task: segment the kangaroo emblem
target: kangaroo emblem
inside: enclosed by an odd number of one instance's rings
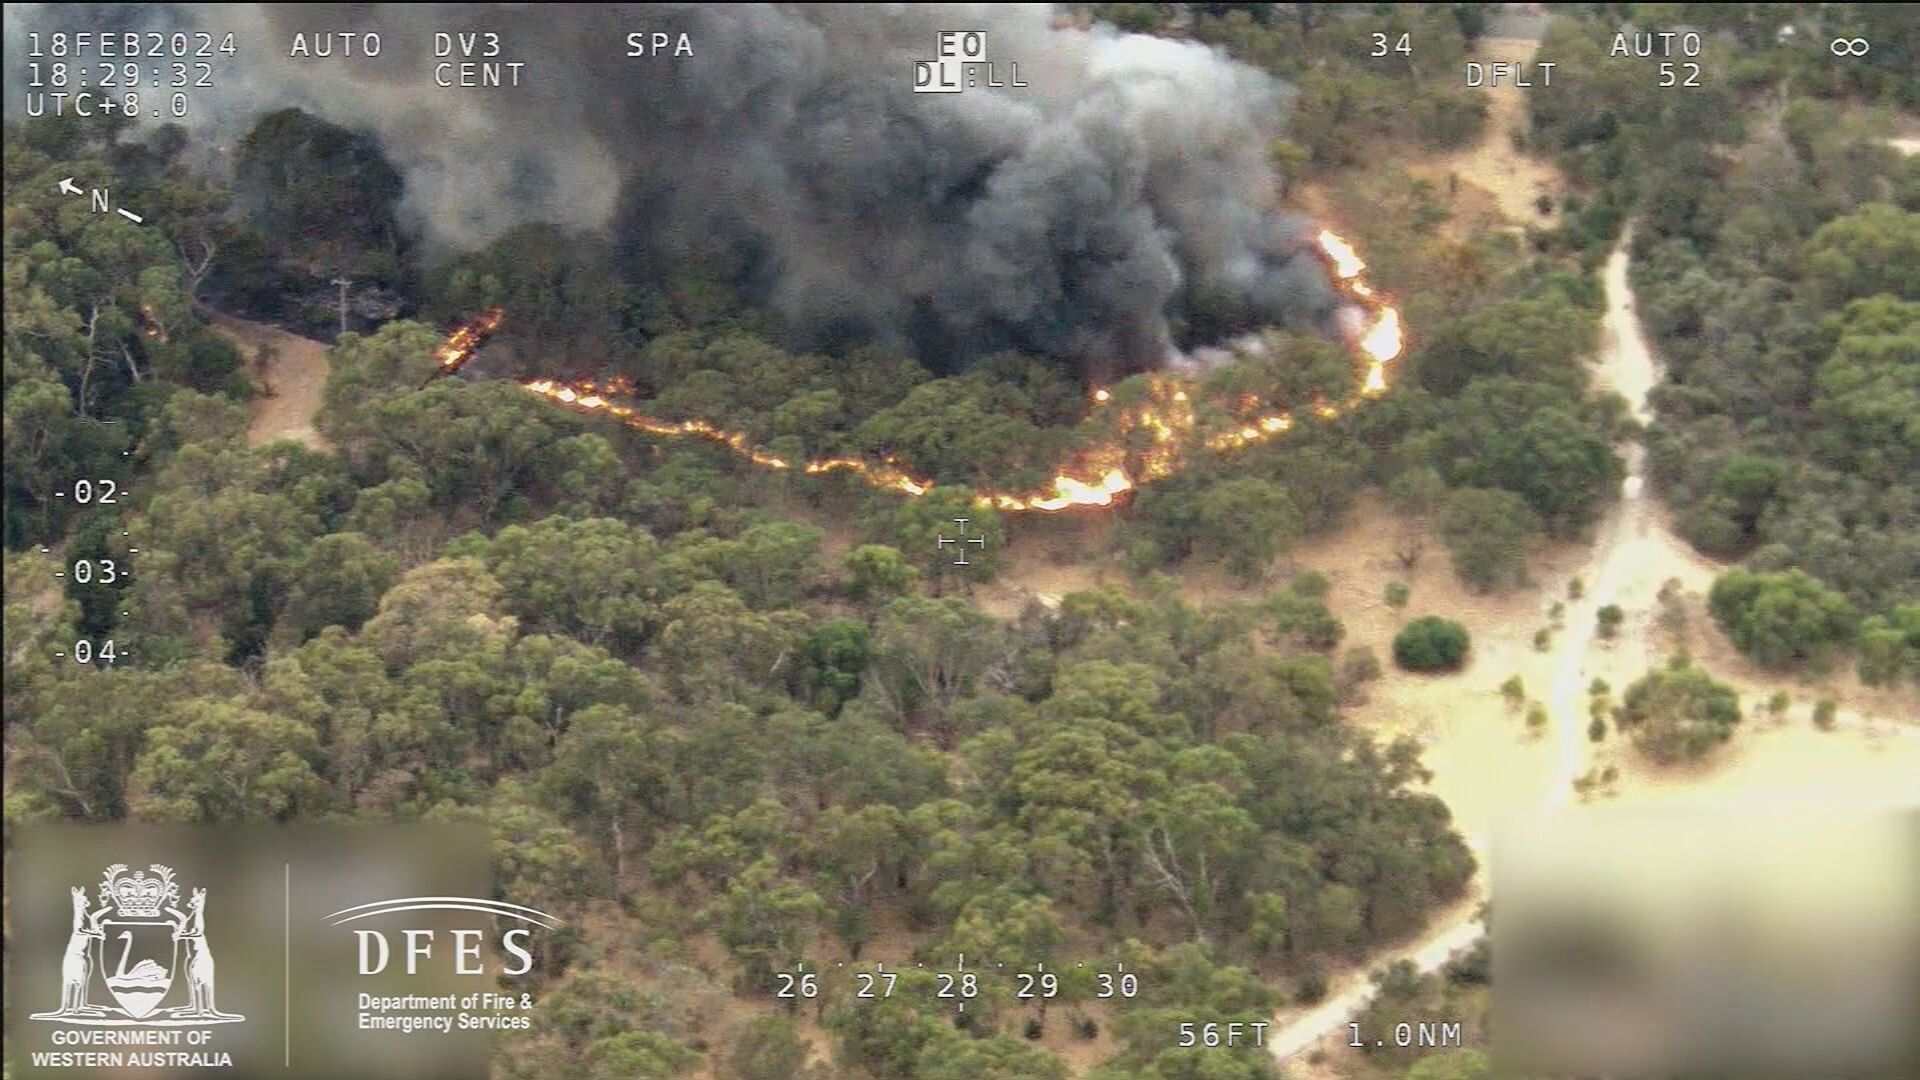
[[[104,937],[99,923],[110,913],[105,906],[89,915],[86,889],[77,886],[70,889],[72,904],[72,926],[62,962],[62,997],[59,1009],[50,1014],[38,1014],[38,1018],[67,1017],[102,1017],[106,1011],[89,1005],[88,994],[93,968],[92,943]]]
[[[176,919],[175,937],[182,947],[184,959],[183,966],[189,992],[189,1004],[174,1008],[172,1015],[175,1019],[238,1020],[239,1016],[220,1012],[215,1005],[214,996],[215,963],[205,936],[204,911],[207,891],[203,888],[195,888],[189,898],[185,913],[169,907],[168,913]]]

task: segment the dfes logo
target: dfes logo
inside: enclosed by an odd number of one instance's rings
[[[329,925],[340,926],[370,918],[404,912],[431,910],[471,911],[524,923],[499,934],[498,949],[513,958],[497,974],[514,977],[531,971],[533,956],[526,946],[533,926],[551,931],[561,926],[559,919],[531,907],[480,898],[444,896],[395,898],[347,908],[327,916]],[[433,929],[404,929],[397,931],[404,945],[404,971],[413,976],[429,965],[450,965],[451,974],[466,976],[490,974],[480,954],[486,935],[478,929],[451,929],[447,950],[436,955],[440,931]],[[354,928],[358,944],[358,973],[362,975],[381,974],[393,961],[393,946],[387,930]]]

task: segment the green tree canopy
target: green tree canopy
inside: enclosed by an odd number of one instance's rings
[[[1852,642],[1859,616],[1844,597],[1801,570],[1756,574],[1735,568],[1717,578],[1709,594],[1709,608],[1716,622],[1739,649],[1770,668],[1823,657],[1831,648]]]
[[[363,250],[396,253],[402,242],[395,211],[403,189],[403,179],[384,156],[372,136],[340,127],[294,107],[264,115],[240,142],[234,164],[236,185],[242,202],[265,233],[289,249],[306,248],[316,270],[369,272],[385,266],[390,274],[394,265],[353,256]]]
[[[1208,547],[1218,552],[1232,574],[1249,582],[1263,577],[1272,559],[1298,539],[1304,530],[1304,520],[1284,489],[1275,483],[1245,475],[1222,481],[1202,491],[1196,509],[1197,523]]]
[[[1456,574],[1470,586],[1481,592],[1525,581],[1528,546],[1539,530],[1538,520],[1520,497],[1508,491],[1469,488],[1456,491],[1448,498],[1439,527],[1450,550]]]
[[[1469,635],[1465,627],[1457,622],[1436,616],[1423,616],[1410,622],[1396,634],[1393,646],[1396,663],[1409,670],[1426,672],[1457,669],[1463,662],[1469,647]]]
[[[1838,303],[1880,294],[1910,299],[1920,296],[1920,213],[1883,203],[1870,203],[1821,227],[1808,242],[1805,257],[1808,281],[1828,302]]]
[[[1669,764],[1700,758],[1730,738],[1741,717],[1737,694],[1729,687],[1712,679],[1707,673],[1691,665],[1684,664],[1650,672],[1627,688],[1618,722],[1629,731],[1636,747],[1658,763]]]

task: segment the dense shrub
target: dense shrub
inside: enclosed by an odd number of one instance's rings
[[[1766,667],[1780,667],[1823,656],[1831,647],[1852,641],[1857,625],[1857,613],[1844,596],[1801,570],[1758,574],[1735,568],[1716,580],[1708,597],[1713,618],[1739,649]]]
[[[1667,764],[1698,759],[1729,738],[1742,717],[1736,692],[1689,663],[1678,662],[1644,676],[1627,689],[1619,718],[1620,726],[1629,732],[1636,747],[1657,762]]]
[[[1396,635],[1393,645],[1395,662],[1407,670],[1427,672],[1459,669],[1470,647],[1470,634],[1460,623],[1434,616],[1425,616],[1411,622]]]

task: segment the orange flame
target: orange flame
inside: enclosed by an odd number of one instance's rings
[[[145,323],[143,334],[147,338],[156,339],[163,344],[169,342],[169,337],[165,330],[157,321],[157,312],[151,304],[142,303],[139,308]]]
[[[1045,489],[1021,492],[986,491],[976,494],[976,503],[1006,512],[1056,512],[1075,507],[1111,507],[1141,483],[1168,477],[1182,466],[1184,450],[1200,429],[1188,392],[1169,375],[1150,376],[1143,403],[1109,414],[1110,439],[1064,463]],[[612,416],[632,428],[660,437],[701,437],[725,447],[758,466],[815,475],[845,471],[872,486],[920,496],[936,485],[933,480],[911,476],[891,460],[876,462],[847,456],[796,462],[757,449],[745,432],[729,431],[702,420],[667,421],[646,416],[631,405],[608,396],[614,385],[589,382],[569,384],[545,378],[523,382],[524,389],[579,412]],[[1289,411],[1247,416],[1236,428],[1200,437],[1198,443],[1213,451],[1236,450],[1289,432],[1296,423]],[[1145,448],[1121,449],[1126,435],[1141,432],[1150,440]],[[1240,399],[1241,412],[1250,413],[1266,404],[1254,395]],[[1338,407],[1319,401],[1313,411],[1329,420],[1339,414]],[[1092,395],[1096,406],[1112,404],[1112,392],[1101,388]],[[620,384],[620,391],[630,391],[630,384]]]
[[[1373,328],[1366,333],[1361,340],[1361,349],[1373,363],[1384,364],[1398,357],[1403,347],[1399,313],[1395,308],[1387,307],[1382,309],[1379,317]]]
[[[636,430],[667,437],[690,436],[704,438],[727,447],[756,465],[777,470],[797,469],[812,476],[837,471],[851,471],[874,486],[896,489],[915,496],[923,495],[934,483],[915,479],[891,464],[876,464],[853,458],[832,458],[798,463],[755,449],[744,432],[730,432],[702,420],[665,421],[647,417],[629,405],[616,403],[603,395],[600,385],[588,382],[572,386],[549,379],[533,379],[521,385],[529,391],[579,411],[612,415]]]
[[[1350,243],[1330,230],[1322,229],[1317,236],[1318,245],[1329,260],[1332,269],[1350,295],[1367,307],[1376,309],[1372,324],[1354,343],[1368,364],[1362,383],[1362,395],[1372,397],[1385,392],[1388,387],[1386,365],[1399,357],[1404,347],[1404,337],[1398,310],[1380,300],[1378,293],[1362,278],[1366,265]]]
[[[1112,390],[1097,387],[1091,394],[1097,424],[1106,429],[1104,440],[1059,466],[1046,489],[1027,492],[984,491],[975,495],[978,504],[1007,512],[1056,512],[1075,507],[1110,507],[1143,483],[1167,477],[1183,466],[1185,449],[1194,444],[1216,452],[1232,451],[1279,437],[1295,428],[1293,412],[1272,410],[1255,394],[1242,394],[1231,404],[1229,426],[1203,430],[1187,386],[1168,373],[1148,376],[1143,400],[1132,406],[1115,407]],[[549,378],[523,382],[524,389],[576,411],[608,415],[637,430],[663,437],[699,437],[723,446],[758,466],[813,475],[847,471],[871,486],[921,496],[935,486],[932,479],[912,477],[892,459],[876,462],[846,456],[794,462],[756,448],[745,432],[729,431],[703,420],[670,421],[648,417],[627,401],[636,389],[630,379],[619,377],[602,382],[563,383]],[[1387,367],[1404,348],[1400,315],[1361,277],[1366,265],[1351,244],[1328,229],[1318,232],[1318,244],[1347,295],[1371,315],[1371,325],[1351,342],[1366,366],[1360,398],[1379,395],[1388,389]],[[501,322],[503,313],[495,308],[456,330],[435,353],[442,374],[459,370]],[[1331,421],[1351,406],[1320,400],[1311,404],[1314,414]]]
[[[1351,281],[1364,272],[1366,265],[1351,244],[1330,230],[1323,229],[1318,233],[1317,240],[1322,250],[1332,262],[1335,273],[1342,281]]]
[[[434,354],[438,368],[436,374],[450,375],[461,369],[477,352],[481,344],[499,328],[504,316],[503,309],[495,307],[453,331]]]

